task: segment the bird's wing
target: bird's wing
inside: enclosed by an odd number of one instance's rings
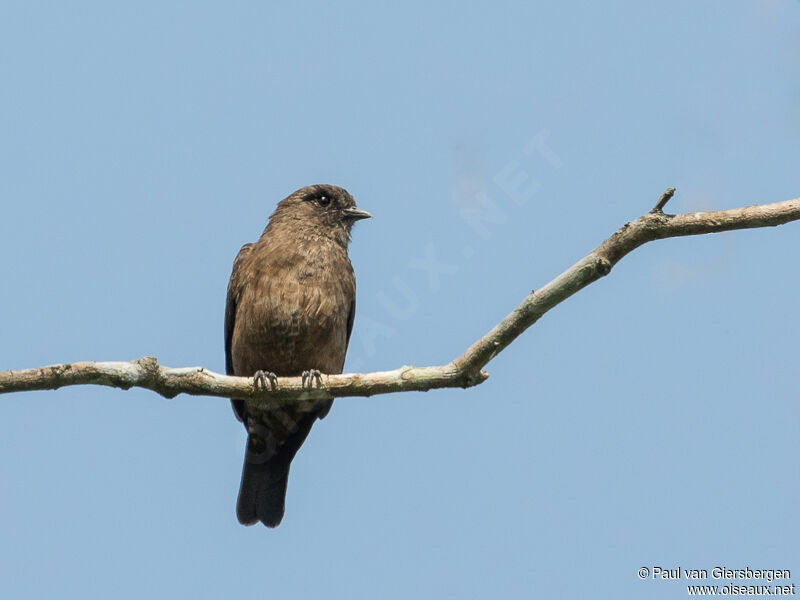
[[[231,276],[228,284],[224,325],[225,347],[226,374],[230,375],[234,375],[232,359],[232,340],[236,315],[237,303],[239,296],[242,283],[240,272],[242,264],[253,248],[253,243],[248,243],[241,248],[234,261]],[[241,421],[244,419],[244,402],[240,400],[236,400],[232,399],[232,407],[237,418]]]
[[[345,347],[345,351],[343,355],[343,362],[344,360],[344,354],[346,354],[349,344],[349,340],[350,340],[354,322],[356,303],[355,297],[353,297],[350,307],[347,319],[347,334]]]
[[[356,303],[355,296],[353,296],[353,300],[351,302],[347,318],[347,330],[346,341],[344,351],[342,354],[342,364],[339,372],[343,371],[346,353],[349,345],[349,340],[350,340],[354,322]],[[320,409],[317,415],[319,419],[323,419],[329,412],[332,406],[333,400],[329,400],[320,404]]]
[[[226,374],[230,375],[234,375],[233,369],[231,347],[236,315],[237,302],[242,282],[240,272],[243,261],[251,252],[253,244],[248,243],[241,248],[234,261],[232,271],[227,290],[224,327]]]

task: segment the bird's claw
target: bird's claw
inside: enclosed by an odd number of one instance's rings
[[[261,389],[265,391],[269,390],[274,391],[277,386],[277,377],[275,373],[268,371],[258,370],[254,375],[253,382],[256,390]]]
[[[321,387],[322,383],[321,378],[321,373],[318,369],[304,370],[301,376],[301,383],[302,387],[306,387],[306,382],[308,385],[308,389],[309,391],[313,389],[313,383],[315,379],[317,383],[317,387]]]

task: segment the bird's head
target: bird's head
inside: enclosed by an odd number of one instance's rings
[[[343,188],[326,184],[318,184],[302,188],[293,193],[279,203],[270,220],[270,225],[281,223],[281,227],[290,227],[301,232],[307,232],[331,237],[345,247],[349,242],[352,225],[357,221],[371,217],[370,213],[357,208],[353,197]]]

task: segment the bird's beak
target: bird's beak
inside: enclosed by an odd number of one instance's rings
[[[344,217],[353,221],[370,218],[373,216],[368,212],[354,207],[352,208],[346,208],[341,211]]]

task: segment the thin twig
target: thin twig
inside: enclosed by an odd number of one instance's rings
[[[676,189],[674,188],[668,188],[660,197],[657,203],[654,207],[650,212],[663,212],[663,209],[675,193]]]

